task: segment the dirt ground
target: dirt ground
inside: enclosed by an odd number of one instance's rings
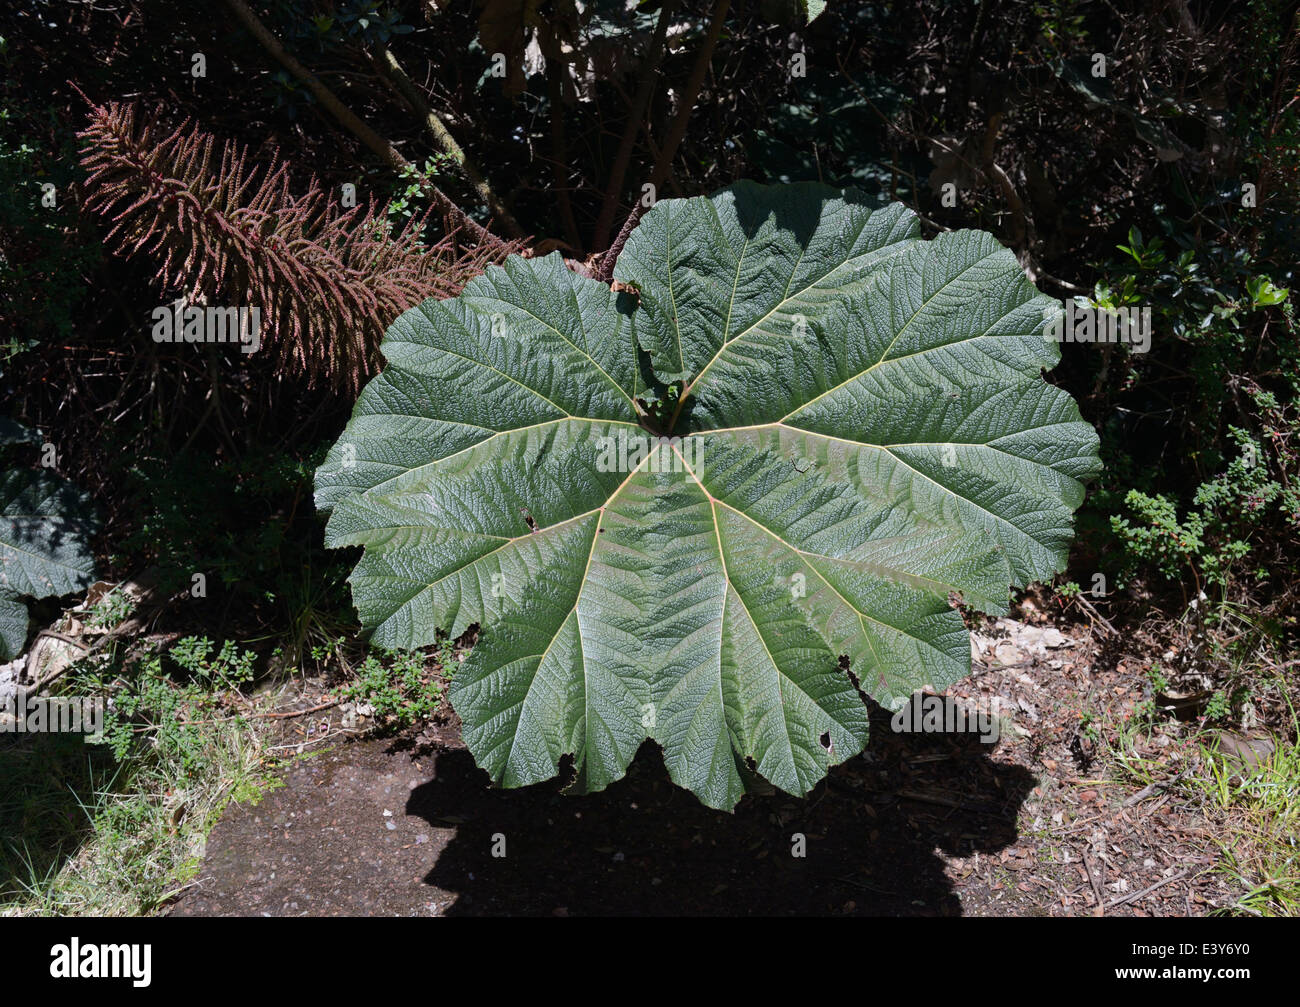
[[[555,783],[514,791],[494,790],[457,739],[454,723],[394,738],[338,742],[329,730],[318,748],[295,721],[305,756],[290,763],[281,786],[256,806],[233,806],[213,829],[200,875],[172,906],[173,915],[921,915],[1201,915],[1231,901],[1224,882],[1211,871],[1216,854],[1205,819],[1174,790],[1108,782],[1086,719],[1123,721],[1143,699],[1142,676],[1125,663],[1123,638],[1083,624],[1055,625],[1030,602],[1010,619],[986,622],[973,634],[974,675],[948,693],[970,708],[998,715],[1003,730],[996,744],[983,744],[975,735],[896,733],[879,707],[866,753],[837,768],[805,799],[749,795],[733,814],[713,812],[668,781],[655,746],[645,744],[625,779],[594,796],[566,797]],[[1175,778],[1193,747],[1158,730],[1135,742],[1140,754]]]

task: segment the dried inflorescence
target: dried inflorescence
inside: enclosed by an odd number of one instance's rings
[[[519,249],[515,244],[463,246],[454,235],[429,246],[421,242],[426,218],[414,217],[398,232],[389,226],[385,210],[372,200],[345,209],[313,179],[303,196],[291,194],[287,164],[273,155],[267,168],[251,163],[248,149],[197,130],[188,120],[167,134],[157,126],[157,115],[141,116],[132,104],[113,103],[93,107],[89,127],[81,133],[82,163],[88,172],[86,208],[109,219],[111,226],[105,243],[127,257],[142,253],[158,262],[157,280],[190,299],[260,307],[263,321],[263,343],[281,370],[354,393],[378,365],[377,348],[386,328],[402,311],[429,297],[451,297],[488,265]]]

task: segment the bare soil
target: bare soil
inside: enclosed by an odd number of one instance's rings
[[[1203,810],[1177,790],[1115,782],[1084,723],[1123,722],[1143,699],[1143,680],[1116,633],[1083,625],[1056,625],[1030,601],[1012,619],[980,624],[973,638],[975,674],[948,693],[972,707],[1000,714],[1004,730],[996,744],[983,744],[973,735],[895,733],[886,712],[876,707],[868,750],[838,768],[804,800],[779,794],[746,797],[733,814],[713,812],[668,780],[655,745],[645,744],[625,778],[595,796],[567,797],[556,783],[512,791],[495,790],[458,741],[455,723],[433,724],[399,737],[342,742],[314,713],[310,738],[301,720],[284,722],[311,755],[291,762],[280,787],[255,806],[232,807],[212,831],[199,878],[172,906],[174,915],[978,915],[1200,915],[1231,902],[1225,883],[1211,871],[1217,855]],[[1185,735],[1156,730],[1133,744],[1171,779],[1196,756]]]

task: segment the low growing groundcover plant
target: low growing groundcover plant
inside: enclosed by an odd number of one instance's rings
[[[355,603],[377,646],[414,649],[477,624],[482,632],[449,691],[473,757],[501,785],[516,787],[550,779],[571,753],[580,789],[597,790],[620,778],[645,738],[656,740],[672,779],[712,808],[733,808],[756,774],[789,793],[804,794],[833,766],[865,748],[869,718],[863,694],[896,711],[922,686],[942,690],[970,672],[969,637],[952,599],[985,613],[1005,612],[1010,591],[1063,569],[1084,481],[1098,470],[1097,437],[1068,394],[1043,380],[1060,351],[1042,332],[1059,305],[1035,291],[1012,254],[987,233],[961,230],[922,241],[916,216],[898,203],[878,210],[857,194],[810,183],[767,187],[743,181],[708,198],[660,200],[642,219],[617,258],[614,288],[567,269],[559,253],[491,268],[452,300],[428,301],[397,318],[381,345],[388,366],[363,389],[351,421],[317,474],[317,507],[329,512],[328,546],[365,546],[351,580]]]

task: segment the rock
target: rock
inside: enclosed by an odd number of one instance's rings
[[[1065,646],[1070,642],[1058,629],[1052,627],[1043,631],[1042,641],[1045,647],[1052,649],[1056,649]]]
[[[35,681],[39,681],[49,676],[63,672],[86,652],[86,648],[75,646],[55,637],[47,636],[38,636],[32,646]]]
[[[1044,632],[1041,628],[1025,625],[1018,625],[1016,630],[1013,634],[1013,638],[1017,646],[1027,649],[1038,649],[1043,643]]]
[[[24,672],[25,664],[25,658],[21,657],[6,664],[0,665],[0,705],[4,705],[10,698],[16,695],[17,689]]]
[[[993,655],[998,662],[1004,666],[1014,665],[1024,663],[1025,655],[1009,640],[1001,640],[994,648]]]
[[[1218,753],[1229,768],[1240,773],[1252,773],[1274,753],[1274,743],[1269,738],[1249,738],[1235,732],[1225,731],[1217,731],[1214,736],[1217,743]]]

